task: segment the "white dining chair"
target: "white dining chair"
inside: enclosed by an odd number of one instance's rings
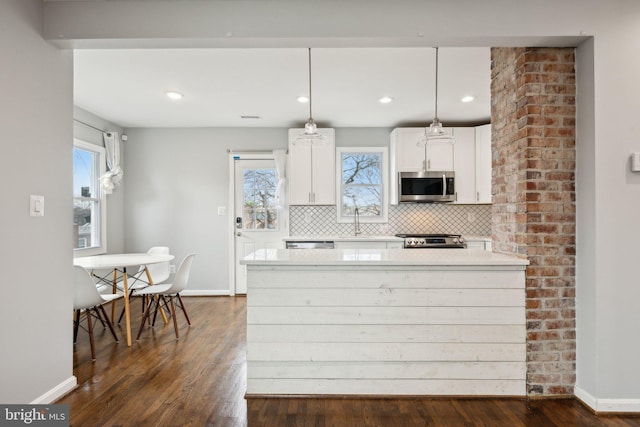
[[[136,295],[141,296],[156,296],[159,298],[149,298],[145,309],[139,331],[136,340],[138,340],[142,332],[145,322],[149,317],[152,310],[154,310],[154,316],[152,324],[154,324],[158,309],[162,306],[168,309],[173,319],[175,334],[177,340],[179,337],[176,314],[176,305],[181,309],[187,321],[188,325],[192,325],[179,292],[185,289],[188,283],[192,261],[196,254],[193,253],[186,256],[181,263],[171,284],[164,284],[149,286],[137,292]]]
[[[118,342],[118,338],[111,322],[104,309],[103,304],[114,300],[121,297],[121,294],[107,294],[103,295],[99,293],[95,283],[87,270],[79,266],[74,266],[74,309],[75,313],[73,342],[76,343],[82,315],[84,314],[87,322],[87,329],[89,334],[92,360],[96,360],[95,353],[95,349],[92,318],[94,317],[109,328],[116,342]]]
[[[154,285],[166,281],[170,276],[170,261],[147,265],[147,269]],[[145,266],[140,266],[139,270],[128,280],[129,297],[135,296],[137,291],[149,286],[148,279],[145,272]],[[161,255],[169,255],[170,253],[169,247],[165,246],[158,246],[156,247],[151,247],[147,252],[148,254]],[[117,288],[124,291],[124,286],[122,280],[117,283]],[[118,325],[121,321],[124,314],[124,307],[118,319]],[[143,311],[145,306],[145,301],[143,298]]]

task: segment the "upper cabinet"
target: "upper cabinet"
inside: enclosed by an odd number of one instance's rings
[[[335,130],[327,128],[317,130],[327,137],[327,143],[322,145],[303,143],[294,144],[295,138],[305,129],[289,129],[289,148],[288,169],[289,205],[335,205],[336,201],[335,194]]]
[[[491,132],[491,124],[476,127],[475,132],[475,144],[476,150],[475,163],[476,185],[476,203],[492,203],[491,184],[492,186],[492,162],[491,141],[492,137]]]
[[[447,141],[429,141],[426,147],[418,142],[424,134],[425,128],[397,128],[392,131],[390,142],[390,204],[398,204],[398,172],[430,170],[435,171],[454,171],[456,175],[456,204],[468,204],[491,203],[491,124],[477,127],[466,127],[444,128],[452,133],[455,139],[455,144],[451,144]]]
[[[438,171],[453,170],[453,153],[452,146],[448,142],[432,141],[425,145],[418,143],[425,133],[425,128],[397,128],[392,131],[391,136],[390,144],[392,171],[395,165],[395,172],[404,171],[416,171],[429,170]],[[450,127],[445,130],[451,132]]]
[[[475,146],[475,128],[471,127],[465,128],[454,128],[455,144],[452,145],[454,152],[454,168],[456,181],[455,185],[456,195],[456,199],[455,203],[464,204],[472,204],[476,203],[476,192],[475,188],[476,178],[475,169],[476,171]]]

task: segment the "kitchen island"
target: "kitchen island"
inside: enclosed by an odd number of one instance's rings
[[[260,250],[240,261],[247,266],[248,287],[247,296],[247,395],[487,395],[522,396],[526,395],[525,269],[529,261],[478,249],[319,249],[315,250]]]

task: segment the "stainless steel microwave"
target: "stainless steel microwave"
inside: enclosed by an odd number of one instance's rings
[[[399,202],[404,203],[443,203],[455,201],[455,173],[452,171],[422,171],[420,172],[399,172],[398,185]]]

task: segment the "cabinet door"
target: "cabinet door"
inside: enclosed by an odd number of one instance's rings
[[[311,203],[311,146],[300,144],[293,144],[293,140],[301,130],[292,128],[289,132],[289,149],[288,166],[287,181],[289,189],[289,204],[294,205],[307,205]]]
[[[491,187],[492,165],[491,140],[491,124],[476,127],[476,165],[475,169],[476,177],[476,203],[492,203]]]
[[[289,201],[290,205],[335,205],[335,138],[333,129],[317,129],[327,137],[327,143],[323,145],[297,144],[292,143],[298,135],[303,132],[303,129],[289,129],[289,152],[288,171]]]
[[[335,189],[336,185],[335,165],[336,165],[334,136],[333,129],[320,129],[328,138],[327,144],[323,145],[314,145],[312,148],[313,159],[312,170],[312,204],[321,205],[336,205]]]
[[[456,193],[456,203],[463,204],[476,204],[475,143],[475,128],[471,127],[469,128],[454,128],[453,133],[456,141],[453,146],[454,154],[455,187]]]
[[[427,170],[438,171],[449,171],[454,170],[453,157],[453,146],[456,144],[452,144],[447,140],[430,140],[427,144],[426,151],[427,155],[426,160],[427,166]],[[454,129],[450,128],[444,128],[447,132],[452,133]]]
[[[391,134],[391,158],[395,165],[395,172],[419,171],[423,170],[423,165],[426,155],[424,146],[419,146],[418,142],[424,134],[425,128],[395,128]]]
[[[358,241],[338,241],[334,243],[336,249],[386,249],[386,242]]]

